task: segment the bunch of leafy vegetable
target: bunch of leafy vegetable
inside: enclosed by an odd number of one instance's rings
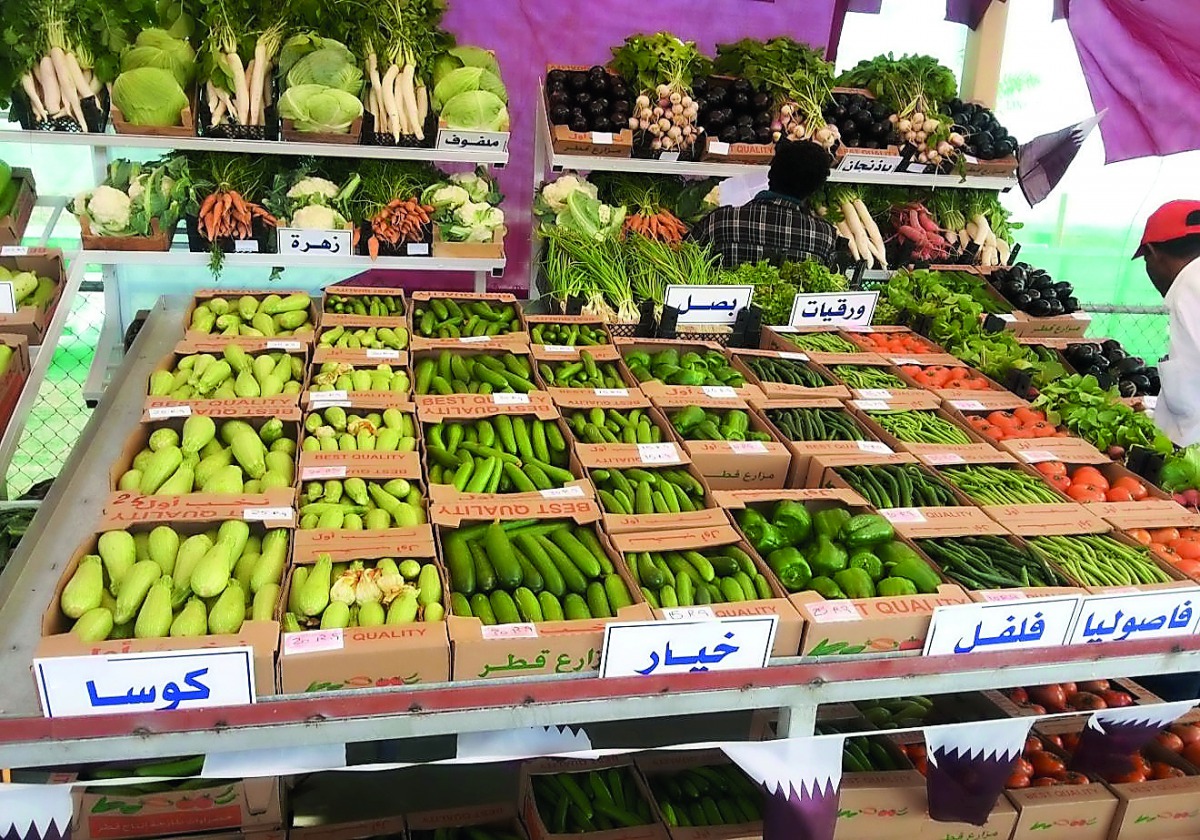
[[[1083,376],[1076,374],[1044,385],[1032,406],[1046,412],[1048,422],[1054,425],[1064,424],[1069,431],[1114,457],[1121,457],[1130,446],[1143,446],[1164,454],[1172,451],[1173,447],[1169,439],[1157,428],[1149,415],[1136,411],[1122,401],[1116,388],[1103,389],[1093,375]]]
[[[361,184],[361,177],[348,166],[345,161],[332,159],[305,159],[295,170],[277,173],[270,193],[264,204],[287,227],[303,229],[330,230],[345,228],[351,221],[350,200]]]
[[[616,238],[621,231],[626,212],[625,207],[616,207],[605,203],[599,199],[597,186],[576,175],[567,174],[543,186],[535,196],[534,211],[540,223],[539,229],[544,237],[548,229],[565,228],[587,239],[598,242]]]
[[[104,183],[77,196],[70,209],[77,218],[86,218],[92,234],[103,236],[148,236],[152,234],[155,220],[160,231],[173,231],[180,217],[197,212],[187,158],[181,155],[144,163],[121,159],[111,162]]]
[[[778,267],[766,260],[755,263],[744,263],[735,269],[723,271],[716,282],[721,284],[754,286],[753,302],[762,312],[763,322],[767,324],[785,324],[790,316],[796,294],[844,291],[848,286],[848,280],[842,275],[831,271],[823,265],[814,261],[796,262],[785,262]]]
[[[942,113],[946,104],[957,95],[958,84],[952,71],[930,56],[916,55],[905,55],[898,59],[890,53],[860,62],[838,78],[837,83],[843,86],[867,88],[885,105],[901,116],[919,112],[929,115]]]
[[[834,80],[834,65],[825,60],[823,52],[784,36],[764,41],[746,38],[731,44],[718,44],[713,68],[716,73],[744,78],[758,90],[768,93],[775,101],[777,107],[785,105],[799,107],[801,120],[812,134],[826,125],[822,110],[831,99]]]
[[[1167,456],[1159,473],[1158,484],[1163,490],[1175,494],[1181,494],[1191,491],[1200,490],[1200,444],[1193,444]]]
[[[661,32],[651,35],[635,35],[628,37],[620,47],[613,48],[612,68],[627,80],[634,82],[640,91],[653,91],[662,83],[690,91],[694,77],[707,75],[711,72],[712,62],[700,52],[695,42],[682,40],[668,32]]]

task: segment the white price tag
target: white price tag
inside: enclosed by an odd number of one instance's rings
[[[33,667],[44,715],[51,718],[90,715],[103,715],[247,705],[255,702],[253,650],[248,647],[238,647],[41,658],[34,659]]]
[[[544,351],[552,353],[573,353],[577,348],[567,345],[555,345],[547,344],[542,346]]]
[[[366,357],[374,359],[389,359],[394,360],[400,358],[400,351],[392,349],[374,348],[369,348],[366,352]]]
[[[486,640],[533,638],[538,638],[538,633],[535,625],[531,623],[517,623],[486,626],[481,629],[482,638]]]
[[[310,466],[302,467],[301,472],[301,480],[313,480],[342,479],[347,476],[347,466]]]
[[[15,314],[17,309],[16,304],[14,288],[12,282],[4,281],[0,283],[0,314]]]
[[[708,152],[711,154],[725,156],[729,154],[730,150],[730,144],[728,143],[716,140],[710,140],[708,144]]]
[[[29,252],[29,247],[8,245],[0,247],[0,257],[18,257],[27,256]]]
[[[1009,323],[1016,322],[1017,320],[1016,316],[1012,314],[1007,313],[1003,313],[996,316],[1001,320]]]
[[[488,343],[492,341],[492,337],[487,335],[480,336],[467,336],[458,338],[460,343]]]
[[[430,255],[430,245],[427,243],[417,243],[407,243],[405,249],[406,256],[411,257],[424,257]]]
[[[671,464],[680,463],[681,459],[675,444],[671,443],[650,443],[648,444],[637,444],[639,458],[643,464]]]
[[[259,242],[254,239],[239,239],[233,241],[234,253],[259,253]]]
[[[1149,411],[1155,410],[1157,405],[1158,396],[1147,395],[1142,397],[1141,400],[1144,408]]]
[[[909,524],[922,523],[927,521],[925,516],[916,508],[890,508],[890,509],[880,509],[880,515],[894,524]]]
[[[1081,311],[1077,311],[1070,314],[1072,318],[1078,320],[1091,321],[1091,316],[1089,313]]]
[[[819,623],[834,623],[861,620],[861,616],[854,604],[844,601],[826,601],[808,605],[808,612],[814,622]]]
[[[985,590],[979,592],[978,595],[983,601],[995,603],[1007,602],[1026,599],[1027,595],[1023,592],[1019,590]]]
[[[597,397],[629,397],[629,390],[624,388],[616,388],[614,389],[594,389],[593,392]]]
[[[703,386],[701,390],[705,396],[715,399],[737,399],[737,392],[735,388],[728,386]]]
[[[809,357],[806,353],[784,351],[778,354],[780,358],[798,361],[809,361]]]
[[[679,152],[673,151],[662,151],[658,160],[665,162],[675,162],[679,160],[680,156]]]
[[[151,407],[147,411],[148,417],[153,420],[158,420],[181,417],[190,417],[192,412],[190,405],[179,405]]]
[[[1055,647],[1065,644],[1081,602],[1080,596],[1057,597],[936,607],[931,620],[924,647],[924,655],[966,654],[976,651],[995,651]]]
[[[316,260],[332,257],[343,257],[353,254],[352,232],[346,229],[334,230],[299,229],[295,228],[279,228],[277,237],[280,253],[308,257]]]
[[[855,389],[861,398],[868,400],[888,400],[892,399],[894,395],[890,390],[884,389]]]
[[[593,131],[591,134],[591,142],[598,145],[613,145],[613,132],[603,132]]]
[[[266,342],[266,348],[269,350],[294,351],[300,351],[303,347],[302,342],[293,340],[285,340],[273,339]]]
[[[956,453],[946,452],[933,452],[922,457],[931,465],[942,465],[961,464],[965,463],[965,459],[960,455]]]
[[[1070,644],[1098,643],[1134,639],[1161,638],[1195,634],[1200,616],[1200,589],[1194,588],[1158,590],[1111,595],[1107,594],[1085,596],[1070,638]]]
[[[344,649],[343,628],[335,628],[287,633],[283,634],[282,641],[282,652],[283,656],[338,650]]]
[[[715,620],[716,616],[710,606],[694,606],[688,607],[666,608],[662,610],[664,620],[674,622],[704,620]]]
[[[601,677],[621,677],[764,668],[768,662],[778,622],[778,615],[678,621],[610,623],[606,625],[600,671]]]
[[[523,393],[514,393],[496,392],[491,395],[493,404],[498,405],[529,405],[531,401],[528,395]]]
[[[1031,450],[1020,452],[1020,457],[1027,463],[1033,464],[1051,461],[1060,460],[1054,452],[1042,450]]]
[[[260,521],[289,520],[294,517],[294,512],[292,508],[288,507],[259,507],[255,508],[243,508],[243,519],[247,521]]]
[[[344,390],[328,390],[324,391],[310,391],[310,402],[327,404],[344,401],[348,399],[348,392]]]
[[[888,455],[894,454],[894,452],[887,444],[877,441],[857,441],[857,446],[860,451],[877,454]]]
[[[732,451],[737,454],[759,454],[766,453],[768,450],[764,442],[760,441],[728,441],[729,446]]]
[[[920,366],[920,361],[909,357],[889,357],[889,360],[895,365],[913,365]]]
[[[580,486],[574,485],[557,488],[546,489],[539,491],[541,496],[545,498],[581,498],[586,495],[584,489]]]
[[[970,411],[986,410],[986,406],[981,402],[977,400],[949,400],[951,406],[959,410]]]
[[[872,411],[887,410],[891,407],[888,402],[883,400],[874,400],[865,399],[852,401],[850,404],[863,411]]]

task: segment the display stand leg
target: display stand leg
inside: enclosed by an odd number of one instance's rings
[[[778,738],[801,737],[809,737],[815,734],[817,708],[815,704],[799,704],[780,708],[777,729]]]

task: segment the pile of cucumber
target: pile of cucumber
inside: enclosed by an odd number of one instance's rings
[[[454,339],[466,337],[495,336],[521,332],[521,322],[518,308],[512,303],[501,304],[491,303],[484,300],[459,300],[448,297],[415,302],[413,310],[413,324],[416,334],[424,338],[439,339]]]
[[[426,356],[415,364],[415,394],[420,395],[438,394],[442,395],[474,393],[526,393],[537,388],[532,380],[533,371],[528,357],[515,355],[511,352],[470,354],[442,350],[435,356]]]
[[[759,572],[750,556],[733,544],[714,549],[656,552],[625,553],[625,560],[633,578],[639,585],[646,600],[651,606],[669,608],[769,599],[775,597],[765,576]]]
[[[667,514],[696,511],[706,508],[704,485],[684,468],[660,469],[627,468],[623,469],[592,469],[591,476],[603,508],[607,513],[628,515]]]
[[[473,421],[446,421],[425,427],[425,434],[431,484],[451,484],[462,493],[530,493],[560,487],[576,478],[568,469],[569,455],[566,442],[556,421],[500,414],[492,418]]]

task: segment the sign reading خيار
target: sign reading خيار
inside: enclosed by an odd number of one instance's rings
[[[614,622],[606,625],[600,670],[601,677],[644,676],[764,668],[768,663],[778,623],[778,615],[708,619],[702,616],[693,619],[637,622]]]

